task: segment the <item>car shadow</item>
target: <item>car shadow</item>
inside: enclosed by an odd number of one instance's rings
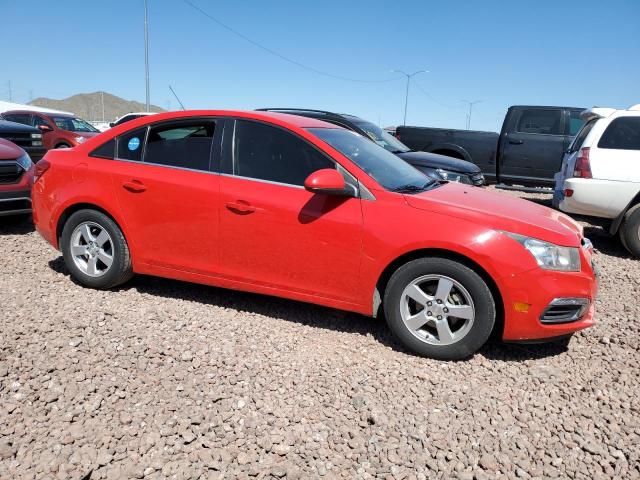
[[[258,314],[317,328],[357,335],[370,336],[383,345],[408,355],[415,355],[401,345],[388,329],[384,318],[376,318],[282,298],[232,290],[156,277],[138,275],[124,285],[113,290],[117,291],[134,288],[139,292],[154,296],[194,302]],[[566,351],[566,346],[556,343],[523,345],[517,344],[506,344],[492,337],[478,353],[489,360],[512,361],[519,362],[532,359],[537,359],[558,355]],[[51,269],[70,278],[75,283],[65,265],[63,258],[60,256],[48,263]]]
[[[584,233],[585,237],[591,240],[594,246],[596,252],[611,256],[622,258],[632,258],[632,256],[624,247],[618,236],[619,235],[610,235],[607,229],[597,226],[584,226]]]
[[[0,236],[9,235],[18,235],[27,234],[33,232],[35,229],[31,216],[7,216],[5,217],[0,217]]]

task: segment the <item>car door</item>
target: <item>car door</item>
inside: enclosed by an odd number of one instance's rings
[[[562,160],[563,152],[566,148],[563,124],[563,110],[556,108],[524,108],[515,114],[513,126],[502,142],[500,160],[500,176],[502,181],[552,185],[555,173],[559,171]]]
[[[220,183],[220,255],[221,267],[225,275],[236,280],[309,296],[322,297],[355,303],[362,251],[362,214],[359,198],[310,193],[302,186],[307,175],[323,168],[339,168],[334,161],[309,143],[289,130],[255,121],[237,120],[234,124],[234,131],[228,131],[225,137],[224,158]],[[348,183],[357,184],[354,179],[348,179]]]
[[[210,118],[191,118],[160,123],[130,131],[117,139],[116,156],[112,177],[119,204],[137,251],[136,260],[153,266],[204,274],[217,272],[218,254],[218,204],[219,176],[216,170],[222,126],[222,121]]]

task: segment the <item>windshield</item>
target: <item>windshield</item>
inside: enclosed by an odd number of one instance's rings
[[[308,128],[309,131],[349,158],[387,190],[396,191],[419,191],[433,184],[435,182],[398,157],[368,140],[355,132],[344,129],[318,128]]]
[[[98,132],[100,131],[87,122],[83,120],[78,118],[68,117],[52,117],[53,120],[57,127],[63,130],[74,132]]]
[[[353,122],[360,128],[376,143],[392,153],[401,153],[410,151],[409,148],[388,132],[372,123],[360,120],[360,121]]]

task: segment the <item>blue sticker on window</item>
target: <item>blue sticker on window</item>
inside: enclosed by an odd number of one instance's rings
[[[140,145],[140,140],[138,137],[134,137],[130,139],[128,143],[128,148],[130,151],[134,151],[138,149]]]

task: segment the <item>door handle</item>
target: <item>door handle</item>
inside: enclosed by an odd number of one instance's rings
[[[140,193],[146,191],[146,186],[141,182],[137,180],[130,180],[132,181],[127,181],[123,182],[122,186],[127,190],[134,193]]]
[[[509,142],[510,144],[519,145],[524,143],[523,140],[515,139],[510,139]]]
[[[245,201],[241,200],[237,202],[226,202],[226,208],[234,213],[241,215],[245,215],[253,213],[258,209]]]

